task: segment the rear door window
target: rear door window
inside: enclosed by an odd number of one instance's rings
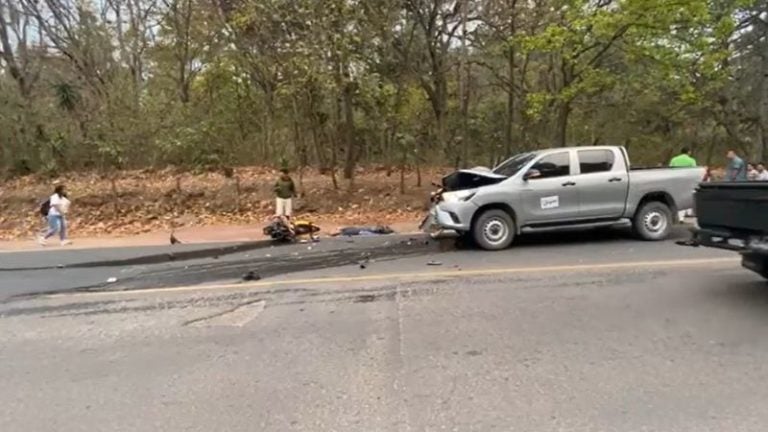
[[[546,178],[566,176],[570,175],[570,152],[564,152],[556,153],[545,156],[536,163],[532,168],[539,171],[541,175],[536,178]]]
[[[579,150],[577,153],[579,162],[580,172],[582,174],[598,173],[603,172],[608,172],[612,170],[615,161],[615,157],[613,152],[609,150]]]

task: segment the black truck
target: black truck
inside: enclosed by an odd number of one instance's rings
[[[742,255],[742,266],[768,279],[768,181],[752,181],[748,182],[725,182],[701,183],[694,196],[697,226],[694,230],[692,239],[684,244],[692,246],[703,246],[736,251]]]

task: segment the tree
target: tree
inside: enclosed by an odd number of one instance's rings
[[[641,163],[656,163],[683,143],[709,155],[734,145],[750,157],[762,157],[768,150],[768,97],[765,0],[386,0],[367,2],[359,0],[217,0],[210,2],[195,0],[0,0],[0,143],[5,171],[16,173],[62,169],[179,166],[200,168],[240,164],[273,164],[285,157],[294,166],[317,166],[337,185],[337,170],[352,183],[358,165],[386,163],[388,173],[431,165],[491,164],[515,152],[543,146],[574,144],[626,144]]]

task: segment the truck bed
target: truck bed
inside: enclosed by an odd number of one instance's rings
[[[699,227],[713,229],[724,229],[736,231],[762,233],[768,232],[768,182],[751,182],[724,182],[702,183],[695,194],[695,210]]]
[[[628,205],[640,202],[643,196],[654,191],[665,191],[673,197],[677,210],[686,210],[694,207],[694,192],[705,174],[705,168],[701,167],[680,168],[657,167],[644,169],[630,169],[629,174],[630,189],[627,200],[629,216],[633,214],[636,209]]]

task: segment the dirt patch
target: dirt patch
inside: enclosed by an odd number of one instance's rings
[[[277,176],[277,171],[261,168],[238,168],[233,177],[216,172],[197,173],[181,172],[171,169],[156,171],[126,171],[118,173],[112,179],[92,173],[67,175],[56,179],[47,179],[31,176],[6,181],[0,191],[0,241],[28,238],[42,228],[43,221],[38,212],[39,204],[50,195],[54,182],[62,182],[67,185],[73,204],[70,216],[70,229],[82,236],[126,236],[192,226],[249,224],[266,220],[273,211],[272,185]],[[302,194],[295,202],[296,215],[331,225],[360,224],[393,224],[418,220],[427,208],[431,182],[450,169],[433,169],[422,173],[422,186],[417,186],[417,175],[411,172],[405,175],[405,193],[400,193],[400,174],[377,168],[369,168],[358,173],[352,185],[340,179],[335,189],[329,176],[307,170],[301,178],[297,173],[292,174]]]

